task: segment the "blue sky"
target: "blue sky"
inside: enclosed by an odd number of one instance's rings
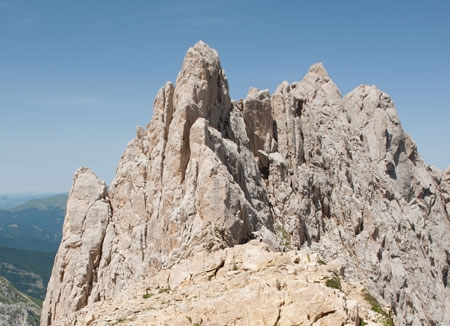
[[[144,126],[151,120],[153,99],[158,90],[167,80],[175,81],[187,49],[201,39],[218,50],[229,81],[232,99],[244,98],[250,86],[273,91],[284,79],[290,82],[301,80],[312,63],[323,62],[330,76],[345,94],[361,84],[375,84],[393,98],[404,128],[418,144],[419,152],[428,163],[443,169],[450,165],[450,18],[450,2],[446,1],[221,1],[63,1],[0,0],[0,193],[35,192],[69,192],[75,170],[81,166],[88,166],[109,184],[113,178],[118,161],[127,144],[134,137],[137,124]]]

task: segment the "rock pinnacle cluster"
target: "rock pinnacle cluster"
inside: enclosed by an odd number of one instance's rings
[[[227,80],[217,52],[201,41],[188,50],[175,84],[168,82],[159,90],[154,102],[152,119],[146,128],[138,127],[135,138],[129,143],[118,164],[116,175],[109,188],[89,168],[80,168],[76,173],[68,201],[62,241],[56,257],[41,317],[41,325],[68,325],[78,322],[101,326],[106,305],[120,298],[131,298],[131,287],[140,298],[153,289],[151,283],[165,275],[165,292],[182,293],[183,286],[197,282],[203,265],[208,281],[240,274],[238,270],[259,272],[246,281],[256,280],[285,294],[264,296],[264,287],[248,287],[246,294],[232,297],[250,301],[251,294],[267,301],[261,304],[261,314],[226,314],[220,309],[207,310],[209,302],[217,302],[224,308],[227,301],[207,300],[203,309],[193,301],[183,309],[176,305],[160,307],[162,316],[144,316],[127,319],[132,326],[142,319],[157,325],[191,323],[240,325],[239,320],[254,324],[287,325],[298,322],[288,304],[295,294],[318,284],[310,281],[295,283],[291,275],[307,275],[310,255],[314,254],[314,270],[337,278],[354,290],[333,290],[339,304],[322,312],[314,310],[324,301],[305,296],[299,296],[311,313],[298,318],[316,325],[335,324],[355,324],[360,322],[360,314],[352,296],[358,286],[380,304],[387,317],[398,325],[450,325],[450,221],[450,169],[443,171],[428,165],[421,159],[414,141],[403,130],[392,100],[387,94],[373,86],[361,85],[343,97],[322,64],[314,64],[300,82],[282,82],[272,95],[266,90],[250,89],[246,99],[231,101]],[[259,246],[255,253],[265,264],[244,268],[248,246]],[[222,286],[216,291],[227,297],[227,286]],[[360,311],[370,310],[370,304],[360,303]],[[324,297],[330,297],[326,286],[322,286]],[[284,264],[279,254],[291,257]],[[368,313],[361,318],[377,320]],[[335,270],[323,270],[322,264]],[[296,270],[294,265],[305,266]]]

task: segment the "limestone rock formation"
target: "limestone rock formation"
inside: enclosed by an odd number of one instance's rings
[[[96,294],[92,292],[92,284],[97,281],[97,272],[102,255],[106,227],[111,214],[105,183],[97,178],[92,171],[86,168],[80,168],[75,175],[71,192],[67,204],[66,217],[63,228],[63,236],[61,245],[56,256],[51,278],[48,287],[46,301],[41,314],[42,323],[51,325],[54,320],[60,320],[67,312],[79,310],[86,305],[91,296]]]
[[[69,200],[62,243],[56,259],[43,310],[42,325],[64,325],[81,313],[117,298],[126,289],[177,269],[194,257],[204,257],[205,261],[217,254],[244,247],[236,246],[257,238],[275,251],[305,248],[319,254],[326,261],[338,262],[340,277],[349,284],[362,284],[392,315],[400,325],[450,324],[450,299],[449,281],[450,255],[447,245],[450,241],[450,170],[442,172],[424,163],[412,139],[403,131],[391,98],[375,87],[362,85],[343,97],[321,64],[313,65],[301,82],[283,82],[271,97],[269,92],[251,88],[246,99],[236,102],[230,99],[227,81],[216,51],[200,42],[188,50],[175,85],[168,83],[159,91],[155,99],[152,119],[145,129],[138,126],[136,136],[129,144],[118,165],[116,176],[109,189],[87,169],[77,171]],[[284,308],[276,305],[266,313],[268,320],[276,319]],[[334,311],[345,311],[347,292]],[[259,288],[249,286],[249,301]],[[354,317],[342,315],[342,322],[355,321]],[[165,322],[179,322],[177,315],[172,320],[144,319]],[[287,291],[285,303],[296,296]],[[164,311],[173,312],[175,308],[169,304]],[[274,294],[272,299],[282,302],[282,298]],[[195,309],[198,316],[206,313]]]

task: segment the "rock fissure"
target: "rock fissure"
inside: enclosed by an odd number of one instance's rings
[[[312,323],[313,324],[317,322],[318,320],[323,318],[327,316],[336,312],[336,310],[328,310],[330,311],[325,311],[318,314],[319,315],[314,316]]]

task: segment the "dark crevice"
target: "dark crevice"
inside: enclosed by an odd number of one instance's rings
[[[259,169],[260,173],[262,178],[267,180],[269,176],[269,167],[260,166]]]
[[[385,146],[386,150],[389,150],[391,146],[392,136],[386,128],[385,133],[385,140],[386,142]]]
[[[186,155],[180,155],[180,165],[181,177],[180,184],[184,182],[187,168],[188,164],[190,160],[191,151],[190,148],[190,130],[192,126],[192,124],[187,121],[184,123],[184,127],[182,140],[184,149],[182,148],[180,152],[186,151]]]
[[[276,142],[278,142],[278,134],[277,123],[274,119],[273,122],[273,137]]]
[[[379,235],[379,228],[377,227],[376,226],[371,236],[373,240],[377,240]]]
[[[419,199],[424,199],[426,197],[431,195],[432,193],[429,187],[427,188],[423,188],[422,190],[417,197]]]
[[[364,222],[362,218],[358,221],[358,223],[355,227],[355,236],[359,235],[364,229]]]
[[[381,248],[377,253],[377,256],[379,263],[382,259],[382,253]]]
[[[395,169],[389,169],[391,170],[387,171],[387,173],[391,179],[396,180],[397,180],[397,177]]]
[[[325,317],[336,312],[336,310],[330,310],[332,311],[321,312],[317,315],[315,317],[313,321],[313,323],[315,323],[320,319]]]
[[[219,75],[217,79],[217,100],[219,104],[222,103],[222,83],[221,81],[222,69],[219,70]]]
[[[296,116],[294,117],[301,117],[302,112],[303,108],[303,100],[301,99],[300,98],[297,102],[295,109],[294,115]]]
[[[444,269],[443,267],[442,274],[442,278],[444,286],[447,287],[448,285],[448,279],[449,269],[447,265]]]
[[[297,164],[300,165],[306,162],[305,158],[304,145],[304,135],[302,130],[301,121],[299,125],[300,137],[300,144],[296,145],[299,147],[297,148],[298,152],[296,154],[297,160]],[[311,152],[310,153],[311,155]]]
[[[445,287],[448,287],[449,274],[450,258],[450,253],[447,251],[445,251],[446,255],[446,265],[442,270],[442,277],[443,283]]]
[[[225,260],[223,259],[217,264],[218,265],[206,271],[206,273],[213,272],[213,274],[209,277],[211,278],[216,277],[218,270],[220,270],[223,266],[224,268],[225,262]]]

